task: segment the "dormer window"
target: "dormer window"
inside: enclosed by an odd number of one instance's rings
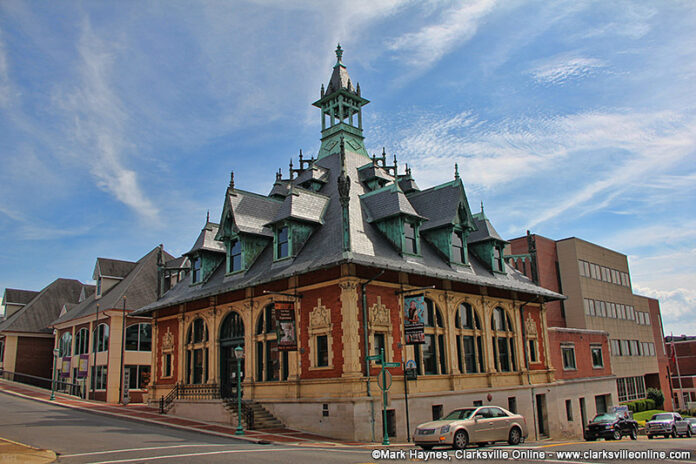
[[[451,261],[455,263],[463,264],[467,264],[467,255],[463,237],[463,232],[454,230],[452,234],[451,241]]]
[[[503,272],[504,267],[503,266],[503,260],[502,253],[500,247],[494,245],[493,250],[493,258],[494,270],[498,272]]]
[[[96,287],[96,292],[97,296],[101,296],[102,280],[101,276],[99,276],[97,280]]]
[[[289,235],[288,227],[285,226],[277,230],[276,241],[276,259],[280,259],[288,257],[290,252]]]
[[[228,272],[236,272],[242,270],[242,247],[241,240],[235,239],[230,242],[229,251]]]
[[[404,220],[404,228],[403,226],[404,234],[404,252],[411,254],[418,254],[418,248],[416,232],[416,226],[412,223]]]
[[[193,258],[191,266],[192,270],[192,283],[198,283],[201,279],[201,259],[200,257],[196,257],[194,258]]]

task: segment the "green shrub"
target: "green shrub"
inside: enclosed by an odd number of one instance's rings
[[[649,398],[645,400],[644,400],[646,404],[646,409],[644,410],[651,410],[656,409],[656,403],[654,399]]]
[[[662,391],[658,389],[654,388],[648,388],[647,393],[647,397],[655,401],[656,408],[662,409],[664,405],[664,395]]]

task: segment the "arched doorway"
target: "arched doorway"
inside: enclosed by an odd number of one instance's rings
[[[236,397],[237,380],[236,376],[237,368],[237,360],[235,356],[234,349],[238,346],[244,347],[244,325],[241,317],[238,312],[232,311],[225,317],[220,330],[220,380],[221,394],[222,398]],[[242,360],[241,367],[241,378],[244,379],[244,363]]]

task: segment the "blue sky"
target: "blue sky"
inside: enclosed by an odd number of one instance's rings
[[[279,166],[286,172],[288,163],[302,149],[308,156],[319,148],[320,115],[311,105],[330,76],[336,43],[341,41],[348,70],[371,103],[364,110],[368,151],[386,150],[410,165],[421,189],[451,179],[457,161],[474,211],[481,200],[500,234],[511,239],[528,230],[556,239],[575,236],[624,252],[629,258],[635,291],[661,300],[666,332],[696,334],[696,7],[691,1],[469,1],[405,0],[197,2],[20,2],[4,0],[0,10],[0,286],[38,290],[59,276],[90,281],[96,256],[135,260],[161,242],[174,255],[189,250],[209,211],[217,219],[231,169],[238,187],[267,194]]]

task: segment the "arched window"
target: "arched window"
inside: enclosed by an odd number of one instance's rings
[[[130,351],[151,351],[152,345],[152,338],[151,325],[148,323],[140,323],[131,325],[126,328],[125,340],[125,350]]]
[[[71,333],[66,332],[61,336],[59,344],[59,357],[71,356],[72,349],[72,337]]]
[[[501,307],[496,307],[491,317],[492,343],[493,347],[494,359],[498,372],[511,372],[516,370],[514,342],[514,327],[511,322],[509,315]]]
[[[255,334],[256,346],[256,379],[259,381],[270,381],[287,380],[288,376],[288,351],[279,352],[277,342],[276,320],[275,316],[274,305],[269,303],[262,311],[257,321]]]
[[[89,333],[87,328],[81,328],[77,333],[75,339],[75,355],[79,355],[88,353]]]
[[[208,364],[209,352],[208,341],[209,339],[207,326],[204,320],[199,317],[194,320],[189,327],[186,339],[186,375],[186,382],[189,384],[201,384],[206,382],[208,378]]]
[[[483,349],[483,333],[478,313],[467,303],[461,303],[458,308],[455,317],[456,339],[457,353],[459,369],[461,373],[475,373],[484,372]]]
[[[108,350],[109,338],[109,326],[103,323],[98,325],[94,331],[93,344],[93,352],[102,352]]]
[[[415,357],[418,373],[428,375],[447,374],[445,354],[445,327],[443,322],[443,318],[440,311],[431,299],[425,298],[426,310],[423,315],[424,319],[425,344],[414,345]]]

